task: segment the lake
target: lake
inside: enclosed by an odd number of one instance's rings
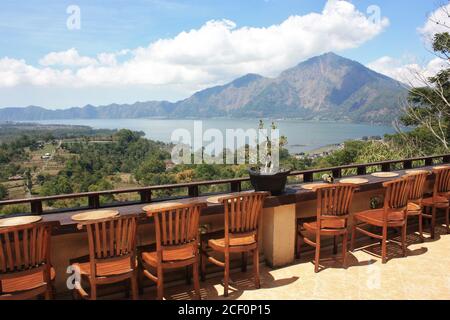
[[[292,153],[307,152],[328,145],[340,143],[346,140],[353,139],[358,139],[364,136],[382,136],[387,133],[394,133],[395,129],[389,125],[358,124],[343,122],[319,121],[289,120],[276,120],[280,133],[288,138],[288,143],[287,148]],[[82,125],[90,126],[95,129],[120,129],[125,128],[137,131],[143,131],[148,139],[170,142],[172,132],[176,129],[182,128],[193,132],[194,124],[194,120],[154,119],[73,119],[71,120],[52,120],[32,121],[43,124],[59,124]],[[218,129],[225,135],[225,129],[236,129],[240,128],[245,130],[258,127],[259,119],[249,120],[251,119],[200,119],[203,123],[203,130],[214,128]],[[266,126],[270,124],[270,120],[265,120]]]

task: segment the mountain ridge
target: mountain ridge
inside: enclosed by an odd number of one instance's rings
[[[313,57],[281,72],[278,77],[269,78],[253,73],[246,74],[228,83],[200,90],[187,98],[176,102],[158,101],[137,102],[132,104],[112,104],[95,107],[89,104],[83,107],[73,107],[66,109],[49,110],[38,106],[30,106],[23,108],[0,108],[0,121],[19,121],[73,119],[99,119],[160,117],[167,118],[220,117],[237,118],[264,117],[336,120],[345,120],[357,122],[387,122],[400,113],[399,102],[407,91],[402,83],[372,70],[357,62],[330,52],[322,55]]]

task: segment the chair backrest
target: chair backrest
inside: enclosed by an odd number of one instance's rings
[[[50,223],[35,223],[20,226],[0,228],[0,280],[4,274],[15,272],[27,272],[39,268],[43,268],[50,265],[50,249],[51,227]]]
[[[358,186],[354,184],[337,183],[326,186],[322,186],[316,189],[317,201],[317,222],[320,228],[321,224],[321,220],[328,219],[342,219],[348,216],[354,193],[358,188]]]
[[[409,200],[412,201],[420,202],[420,200],[422,200],[425,189],[425,186],[427,178],[429,174],[428,172],[424,171],[425,172],[421,172],[408,174],[412,179],[413,177],[413,182],[410,189],[409,196]]]
[[[135,261],[136,253],[136,241],[137,215],[129,215],[112,218],[99,220],[88,221],[79,224],[79,228],[86,227],[88,236],[89,252],[91,268],[91,273],[94,278],[96,277],[97,263],[103,262],[121,257],[125,258],[129,257],[131,262]]]
[[[162,251],[166,250],[170,250],[177,247],[187,247],[191,246],[197,248],[199,237],[199,221],[202,208],[206,207],[206,203],[200,202],[194,202],[196,203],[176,204],[172,206],[159,208],[152,211],[148,211],[147,214],[154,217],[157,249],[159,259],[162,259]]]
[[[264,200],[269,194],[266,192],[244,192],[226,196],[219,199],[224,206],[225,226],[225,238],[226,246],[229,245],[229,240],[230,236],[247,234],[257,236],[259,217],[263,208]]]
[[[438,196],[439,194],[446,193],[450,191],[450,166],[448,167],[439,168],[435,168],[431,171],[433,172],[435,176],[435,180],[433,190],[433,196]]]
[[[384,207],[386,213],[388,209],[404,209],[406,214],[406,209],[410,194],[410,190],[414,182],[414,177],[407,175],[406,176],[393,180],[383,183],[383,187],[385,188]]]

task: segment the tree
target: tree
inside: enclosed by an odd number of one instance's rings
[[[25,185],[30,193],[31,195],[33,185],[32,178],[31,170],[28,168],[27,168],[24,173],[24,175]]]
[[[417,126],[424,137],[431,136],[442,150],[448,152],[450,148],[449,140],[450,134],[450,80],[450,34],[446,31],[434,34],[432,41],[432,49],[437,57],[442,58],[443,69],[434,76],[428,77],[416,72],[414,76],[421,86],[412,87],[409,91],[408,97],[403,103],[404,114],[400,119],[400,123],[397,124],[397,128],[401,136],[410,148],[422,151],[421,139],[417,140],[417,131],[412,134],[401,132],[399,124],[410,126]],[[442,30],[450,30],[448,19],[443,21],[431,16],[431,20],[441,27]],[[444,16],[449,17],[450,15],[446,6],[440,8]]]
[[[6,198],[7,198],[8,194],[8,190],[7,189],[3,184],[0,184],[0,200],[2,200]]]

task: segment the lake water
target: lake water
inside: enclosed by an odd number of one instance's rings
[[[276,122],[281,134],[288,138],[288,143],[287,148],[291,153],[295,153],[309,151],[325,146],[342,142],[349,139],[358,139],[364,136],[382,136],[387,133],[394,133],[395,129],[391,126],[385,125],[358,124],[342,122],[314,121],[290,120],[277,120]],[[86,125],[96,129],[120,129],[125,128],[137,131],[143,131],[148,139],[170,142],[172,132],[176,129],[182,128],[189,130],[193,136],[194,120],[152,119],[74,119],[72,120],[53,120],[33,121],[44,124],[59,124]],[[202,119],[203,130],[214,128],[219,129],[225,137],[225,129],[243,129],[258,128],[259,119],[247,119],[243,120],[235,119]],[[265,124],[271,124],[268,119]]]

